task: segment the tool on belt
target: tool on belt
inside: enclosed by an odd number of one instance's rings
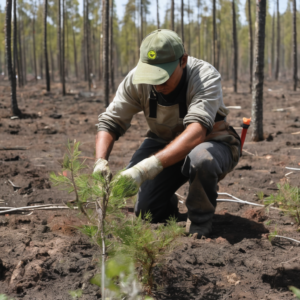
[[[241,153],[242,151],[243,145],[246,137],[247,131],[250,125],[251,119],[252,118],[243,118],[243,124],[241,125],[243,129],[242,128],[241,139]]]

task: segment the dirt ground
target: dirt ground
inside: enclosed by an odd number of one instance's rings
[[[156,266],[154,272],[156,287],[154,294],[155,299],[295,299],[287,287],[291,285],[300,288],[300,249],[296,243],[276,238],[270,243],[266,235],[276,228],[280,234],[300,240],[295,221],[275,210],[268,212],[254,206],[220,202],[214,219],[212,235],[208,239],[196,240],[189,237],[182,237],[179,244],[165,259],[163,263]],[[59,171],[67,139],[81,141],[82,155],[86,157],[88,165],[92,167],[93,162],[97,115],[104,110],[102,87],[95,88],[92,95],[86,92],[87,83],[68,83],[69,94],[63,98],[60,93],[60,84],[52,84],[52,93],[46,94],[44,84],[30,83],[18,92],[19,105],[26,118],[20,119],[10,119],[10,90],[7,81],[0,81],[0,206],[16,207],[52,203],[58,204],[73,199],[73,197],[50,186],[49,175],[50,171]],[[98,248],[74,228],[85,221],[78,213],[68,210],[34,211],[30,215],[14,214],[0,214],[0,292],[16,298],[36,300],[53,299],[71,299],[67,291],[81,288],[84,292],[82,299],[101,299],[98,288],[90,284],[89,280],[98,270]],[[277,192],[277,183],[284,181],[299,186],[299,171],[291,171],[284,167],[300,167],[300,133],[300,115],[300,92],[292,92],[291,83],[275,82],[266,82],[264,90],[264,129],[266,140],[258,143],[251,142],[251,128],[245,142],[243,155],[237,168],[220,182],[219,191],[229,193],[243,200],[261,203],[257,195],[261,191],[266,196]],[[113,171],[123,168],[144,139],[147,127],[142,114],[137,114],[127,134],[116,142],[109,163]],[[239,132],[242,118],[251,116],[251,95],[247,92],[248,82],[239,83],[239,93],[234,94],[230,82],[223,82],[224,103],[228,106],[241,106],[241,110],[232,108],[228,120]],[[184,197],[188,194],[188,185],[185,185],[177,192]],[[2,150],[16,146],[25,147],[27,150]],[[181,211],[185,211],[185,204],[180,204]]]

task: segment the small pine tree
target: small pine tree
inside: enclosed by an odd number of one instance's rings
[[[67,191],[75,194],[75,202],[82,213],[86,215],[89,221],[87,224],[79,228],[80,231],[88,236],[100,247],[102,256],[101,271],[101,276],[96,276],[94,283],[102,287],[102,296],[105,300],[105,287],[111,288],[115,291],[110,285],[114,277],[109,279],[104,276],[108,272],[105,261],[108,254],[110,258],[118,259],[119,255],[124,256],[132,261],[141,268],[141,278],[146,292],[149,296],[153,287],[152,271],[158,257],[164,254],[169,249],[171,244],[176,238],[184,233],[184,229],[177,225],[175,220],[171,220],[165,225],[159,225],[156,231],[151,229],[151,217],[148,213],[144,221],[141,217],[135,218],[128,217],[123,213],[126,203],[125,198],[134,195],[139,191],[134,181],[118,174],[112,180],[112,175],[110,171],[103,173],[86,174],[82,171],[88,168],[80,157],[79,142],[68,143],[67,152],[64,157],[62,165],[62,173],[56,174],[51,172],[50,179],[54,186],[58,186]],[[94,209],[86,209],[93,204]],[[133,300],[142,298],[129,298]]]

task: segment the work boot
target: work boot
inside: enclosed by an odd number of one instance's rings
[[[199,239],[204,236],[204,237],[208,237],[212,230],[212,221],[211,219],[203,223],[198,223],[191,222],[190,227],[188,232],[193,235],[196,233],[198,234],[197,238]]]
[[[183,222],[187,221],[187,213],[180,213],[178,207],[178,198],[176,194],[174,194],[171,198],[170,200],[171,206],[172,215],[176,217],[178,223],[179,222]]]

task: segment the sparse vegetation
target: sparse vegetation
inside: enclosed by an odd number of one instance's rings
[[[300,195],[299,197],[300,189],[297,187],[293,187],[288,183],[284,183],[286,184],[279,184],[277,185],[279,190],[277,194],[273,195],[273,194],[264,200],[265,205],[274,205],[274,206],[279,208],[285,213],[294,218],[297,224],[300,225]]]

